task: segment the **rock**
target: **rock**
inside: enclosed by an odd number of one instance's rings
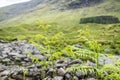
[[[11,60],[7,58],[6,58],[1,61],[3,62],[10,62]]]
[[[86,80],[97,80],[94,78],[89,78]]]
[[[31,77],[35,80],[37,80],[41,79],[42,75],[42,72],[38,70],[33,70],[29,71],[29,73],[25,76]]]
[[[99,64],[101,65],[110,64],[114,64],[114,61],[108,57],[103,55],[99,57]]]
[[[54,75],[56,71],[54,69],[50,68],[47,73],[47,76],[54,77]]]
[[[95,78],[89,78],[96,76],[92,73],[88,72],[88,74],[87,75],[83,73],[80,71],[76,71],[76,72],[73,76],[73,71],[69,72],[66,72],[66,68],[73,66],[77,64],[83,64],[83,61],[79,59],[74,60],[68,59],[70,58],[65,58],[58,60],[55,61],[54,69],[50,67],[44,70],[42,69],[42,65],[41,65],[38,63],[33,63],[31,58],[26,54],[26,52],[27,50],[29,54],[30,53],[37,59],[44,62],[46,55],[48,55],[51,56],[49,54],[39,54],[40,51],[35,47],[31,44],[27,44],[27,42],[19,41],[15,41],[17,42],[5,43],[0,43],[0,60],[2,63],[0,65],[0,79],[4,80],[8,79],[9,80],[8,77],[14,80],[23,80],[23,70],[26,69],[28,70],[28,74],[26,74],[26,80],[43,80],[42,78],[47,77],[44,80],[72,80],[74,77],[74,80],[84,80],[84,79],[86,76],[89,77],[88,80],[95,80]],[[99,62],[101,65],[108,64],[113,64],[116,62],[112,62],[112,59],[110,57],[106,56],[100,56],[99,58]],[[95,63],[88,60],[86,64],[90,66],[96,66],[96,64]],[[120,56],[113,56],[116,60],[120,59]],[[3,63],[7,64],[10,63],[10,65],[3,66]],[[18,65],[24,66],[21,68],[20,66],[18,69]],[[52,62],[49,62],[49,65],[52,65]],[[46,57],[50,58],[48,56]],[[44,74],[44,77],[43,76]]]
[[[2,58],[7,58],[9,56],[6,54],[2,53]]]
[[[64,76],[63,80],[72,80],[72,75],[70,73],[66,73]]]
[[[48,76],[49,77],[47,77],[44,79],[42,80],[52,80],[52,78]]]
[[[19,73],[15,72],[13,74],[12,73],[10,77],[13,79],[16,79],[17,78],[17,74]]]
[[[67,65],[70,66],[76,64],[82,64],[83,62],[81,60],[78,59],[74,60]]]
[[[32,47],[34,48],[31,50],[33,50],[32,54],[39,54],[40,52],[36,47]]]
[[[57,60],[55,65],[57,69],[58,68],[66,68],[69,63],[70,63],[71,59],[67,58],[59,60]]]
[[[74,76],[74,80],[78,80],[80,79],[76,76]]]
[[[36,68],[36,65],[34,64],[32,65],[27,67],[27,69],[32,69]]]
[[[60,64],[66,64],[70,63],[71,59],[67,58],[59,60],[57,60],[57,63]]]
[[[0,39],[0,43],[7,43],[5,41],[1,40]]]
[[[9,80],[8,77],[9,76],[3,76],[5,77],[1,77],[0,80]]]
[[[57,63],[59,64],[63,64],[65,61],[63,58],[62,60],[58,60]]]
[[[44,60],[44,56],[40,55],[34,55],[34,57],[41,61],[43,61]]]
[[[2,72],[6,70],[6,68],[0,65],[0,72]]]
[[[10,71],[6,70],[2,72],[1,71],[0,76],[8,76],[10,73]]]
[[[60,76],[65,76],[63,75],[67,72],[62,68],[58,69],[57,70],[57,75]]]
[[[24,60],[26,62],[31,62],[33,61],[29,58],[25,58],[21,59]]]
[[[27,42],[25,41],[12,41],[14,42],[6,43],[8,42],[4,43],[0,43],[0,59],[2,63],[3,61],[3,64],[7,64],[5,63],[10,62],[13,64],[18,64],[19,63],[20,64],[31,63],[31,58],[30,60],[29,56],[27,56],[26,52],[31,53],[34,55],[35,53],[35,58],[36,56],[39,60],[43,60],[44,58],[44,56],[38,54],[40,51],[36,48],[38,47],[36,47],[31,44],[27,44]]]
[[[55,76],[52,80],[63,80],[63,77],[59,76]]]
[[[67,64],[56,64],[56,66],[55,64],[56,68],[66,68]]]
[[[119,60],[120,58],[120,56],[115,55],[117,56],[113,56],[114,59]]]
[[[88,66],[91,66],[95,67],[96,65],[96,64],[88,60],[87,63]]]
[[[12,76],[12,79],[19,80],[23,80],[23,75],[19,74]]]
[[[40,64],[36,64],[36,66],[38,69],[42,67]]]
[[[29,77],[28,76],[26,80],[33,80],[33,78]]]
[[[74,47],[79,48],[80,48],[81,50],[82,46],[78,44],[73,45]]]
[[[63,53],[62,56],[67,57],[69,57],[69,55],[65,53]]]
[[[79,78],[86,76],[85,75],[85,74],[80,71],[76,71],[75,75]]]

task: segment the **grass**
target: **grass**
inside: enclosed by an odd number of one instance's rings
[[[52,4],[49,4],[49,7],[46,6],[46,4],[44,4],[37,6],[37,9],[29,13],[23,14],[20,15],[12,19],[7,20],[0,22],[0,27],[4,27],[13,26],[17,24],[28,23],[26,24],[35,23],[33,22],[39,19],[42,20],[47,23],[58,23],[60,25],[65,27],[66,26],[70,26],[70,27],[74,26],[78,26],[78,25],[80,18],[88,17],[99,16],[106,15],[115,16],[119,18],[120,20],[120,14],[119,14],[120,12],[119,7],[120,5],[118,1],[116,0],[111,0],[109,1],[105,1],[105,2],[98,5],[93,6],[89,7],[85,7],[76,9],[73,9],[61,11],[57,9],[56,10],[56,5]],[[66,22],[65,24],[63,23]]]
[[[27,14],[23,14],[15,18],[1,22],[0,25],[0,39],[7,41],[20,40],[28,40],[29,42],[33,42],[37,47],[46,52],[50,54],[53,59],[53,64],[54,62],[54,58],[58,58],[59,59],[63,53],[71,55],[68,57],[72,59],[75,58],[81,58],[79,59],[86,58],[88,61],[88,58],[95,57],[93,54],[89,56],[88,54],[81,53],[81,52],[85,51],[85,53],[90,51],[94,51],[94,53],[97,53],[96,57],[100,56],[98,55],[99,47],[95,41],[97,41],[102,44],[101,50],[100,48],[100,53],[101,53],[115,54],[120,55],[120,23],[114,24],[97,24],[93,23],[85,24],[79,24],[80,22],[80,18],[87,17],[105,15],[109,15],[118,17],[120,20],[119,7],[120,3],[114,2],[115,3],[111,2],[114,0],[110,0],[103,3],[94,7],[87,7],[79,9],[71,10],[60,11],[52,8],[55,8],[55,5],[50,5],[50,7],[47,7],[44,5],[39,9]],[[106,78],[104,74],[105,71],[109,69],[109,70],[113,70],[115,71],[114,74],[110,73],[115,76],[118,75],[115,80],[119,80],[119,73],[117,69],[118,69],[116,65],[112,65],[113,66],[111,69],[111,65],[106,65],[98,69],[100,72],[100,74],[97,73],[97,75],[102,75],[100,76],[104,79],[105,78],[107,79],[111,77]],[[83,46],[83,47],[84,48],[79,50],[81,51],[79,55],[76,56],[75,52],[73,51],[71,46],[68,45],[73,45],[75,44],[79,44]],[[76,69],[81,70],[81,66],[77,66],[79,67],[73,67],[72,71],[73,70]],[[85,42],[88,42],[89,45],[89,41],[94,41],[92,42],[88,49],[88,45]],[[95,59],[97,59],[96,63],[98,64],[98,58],[94,58]],[[39,46],[42,44],[47,45],[45,46]],[[107,10],[103,8],[107,8],[109,10]],[[98,49],[97,51],[94,49]],[[114,11],[119,10],[116,12]],[[110,4],[114,3],[113,4],[113,5]],[[49,27],[48,28],[48,29],[45,28]],[[35,43],[37,43],[39,44],[35,44]]]
[[[120,20],[120,16],[119,11],[120,13],[119,7],[120,5],[118,1],[116,0],[111,0],[109,1],[105,1],[104,3],[97,5],[94,6],[81,8],[68,10],[62,11],[56,9],[56,5],[49,5],[49,7],[46,7],[46,4],[41,4],[43,5],[38,6],[38,8],[32,12],[31,13],[23,14],[19,16],[9,20],[7,20],[0,22],[0,39],[6,40],[9,41],[19,39],[29,39],[34,36],[38,34],[42,34],[42,35],[46,34],[50,34],[46,37],[50,37],[57,33],[62,32],[64,33],[64,37],[69,44],[81,44],[79,40],[78,40],[80,36],[79,30],[83,30],[85,33],[87,27],[87,30],[92,37],[92,39],[94,39],[103,44],[104,45],[108,45],[105,47],[110,47],[110,43],[111,45],[114,41],[116,46],[117,43],[117,48],[119,48],[120,42],[120,23],[116,24],[79,24],[80,22],[80,18],[95,16],[105,15],[109,15],[118,17]],[[48,33],[46,33],[41,29],[39,27],[37,23],[36,22],[37,20],[41,20],[45,23],[43,24],[50,24],[51,26],[51,27],[48,31]],[[86,35],[84,34],[84,36],[88,36]],[[84,40],[83,41],[84,43]]]
[[[64,27],[64,28],[60,25],[56,23],[52,23],[50,24],[51,26],[48,30],[47,32],[43,31],[44,30],[40,28],[37,23],[33,23],[35,24],[23,24],[16,26],[12,27],[8,27],[2,28],[0,30],[0,39],[1,39],[5,40],[10,41],[18,39],[25,39],[29,40],[30,39],[36,35],[39,34],[44,35],[48,37],[48,39],[55,35],[56,34],[62,32],[64,33],[65,42],[67,42],[69,44],[80,44],[85,41],[83,40],[85,39],[80,39],[82,35],[83,36],[84,36],[88,38],[88,39],[92,39],[96,40],[104,45],[106,46],[104,47],[110,47],[110,46],[114,41],[116,46],[117,45],[115,48],[119,48],[120,43],[120,39],[119,37],[120,33],[120,29],[119,28],[120,24],[105,24],[107,25],[103,24],[79,24],[76,26],[71,26],[73,27],[67,26]],[[79,31],[83,31],[85,33],[81,34],[83,33]],[[87,36],[90,35],[91,37]],[[46,25],[45,23],[44,25]]]

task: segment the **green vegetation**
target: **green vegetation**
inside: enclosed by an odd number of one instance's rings
[[[7,41],[16,40],[26,40],[30,43],[32,43],[39,48],[42,52],[42,53],[46,53],[46,59],[49,59],[44,61],[39,61],[38,59],[34,57],[30,54],[28,54],[32,60],[33,63],[38,63],[42,65],[42,73],[45,75],[42,75],[43,79],[46,75],[43,73],[45,73],[45,69],[51,66],[54,68],[55,61],[60,59],[63,58],[68,58],[68,57],[73,60],[77,59],[78,58],[85,62],[90,61],[96,63],[96,66],[82,65],[75,65],[71,67],[68,68],[67,71],[74,71],[74,73],[79,70],[86,74],[86,75],[91,73],[95,75],[93,76],[98,79],[107,79],[111,78],[114,80],[119,80],[119,75],[120,75],[119,71],[120,69],[119,65],[119,61],[114,61],[117,62],[116,65],[107,65],[101,66],[98,61],[98,57],[103,54],[106,53],[111,54],[109,53],[116,54],[120,54],[119,52],[118,47],[119,49],[119,38],[116,36],[112,36],[106,37],[109,36],[105,34],[112,32],[113,32],[117,35],[119,35],[120,33],[115,31],[118,30],[120,25],[119,24],[103,25],[94,24],[84,25],[79,25],[82,27],[77,27],[77,30],[75,27],[67,30],[60,27],[59,28],[59,24],[51,23],[52,24],[47,24],[42,21],[36,21],[36,23],[32,25],[26,24],[24,24],[12,27],[1,28],[0,34],[0,38]],[[79,44],[83,46],[83,48],[81,49],[73,47],[74,44]],[[26,70],[23,75],[24,75],[24,80],[27,73]],[[117,49],[118,51],[117,53],[114,53],[114,50]],[[93,28],[92,25],[96,25],[97,26]],[[48,63],[52,61],[52,65]],[[102,36],[102,33],[104,37],[100,37]],[[67,57],[65,56],[64,55],[64,54],[68,56]],[[55,76],[54,72],[53,75],[54,76]],[[99,30],[97,29],[98,27],[99,29]],[[104,40],[99,40],[102,39]],[[115,71],[110,71],[113,70]],[[97,37],[96,35],[97,33]]]
[[[96,66],[92,67],[88,65],[76,65],[71,67],[66,70],[69,71],[74,71],[74,74],[77,70],[81,70],[84,74],[94,73],[94,77],[98,79],[99,80],[110,80],[108,79],[116,80],[120,80],[120,61],[114,61],[117,63],[114,65],[103,65],[105,66],[100,65],[98,61],[98,57],[103,54],[111,54],[116,55],[114,54],[120,55],[120,23],[117,23],[120,16],[119,11],[120,13],[119,8],[120,4],[115,0],[110,0],[100,4],[95,7],[88,7],[72,10],[64,10],[66,11],[54,10],[55,8],[56,10],[56,5],[50,5],[50,7],[45,7],[46,5],[44,4],[39,7],[43,7],[40,10],[38,9],[28,14],[24,14],[12,19],[4,21],[0,23],[1,26],[0,31],[0,40],[8,41],[21,40],[27,40],[28,42],[33,44],[39,48],[41,52],[45,53],[46,57],[46,60],[41,62],[30,54],[29,55],[32,59],[34,63],[38,63],[42,65],[43,73],[46,71],[44,70],[50,66],[54,68],[55,60],[62,59],[67,57],[63,55],[66,54],[68,59],[69,58],[73,60],[77,59],[78,58],[85,62],[88,60],[92,62],[96,63]],[[91,22],[89,20],[94,23],[84,24],[79,24],[79,20],[83,17],[82,21],[89,22]],[[77,48],[72,46],[76,44],[81,45],[82,45],[82,49]],[[24,80],[27,73],[27,70],[24,74]],[[95,24],[97,23],[104,23],[106,24]],[[99,16],[101,17],[91,17],[92,16]],[[115,16],[119,18],[117,18],[111,17]],[[105,23],[103,20],[103,18],[105,18]],[[50,65],[49,62],[53,62]],[[86,17],[90,17],[91,18],[84,18]],[[103,14],[105,15],[107,16],[102,16]],[[106,15],[111,15],[110,17]],[[108,24],[108,23],[112,23],[112,24]],[[43,75],[43,79],[45,75]],[[114,20],[115,22],[113,25]],[[54,72],[53,75],[54,77]]]
[[[80,23],[95,23],[102,24],[106,24],[119,23],[120,22],[118,18],[111,16],[96,16],[96,17],[82,18],[81,17]]]
[[[120,67],[115,65],[104,65],[106,66],[102,66],[104,67],[100,69],[102,70],[98,70],[100,71],[98,72],[102,79],[106,80],[110,79],[115,80],[119,80],[120,78]]]
[[[105,53],[120,54],[119,48],[120,42],[120,37],[119,39],[120,32],[120,28],[119,30],[120,24],[110,24],[106,25],[98,24],[79,24],[75,26],[65,27],[60,25],[56,23],[52,23],[48,24],[42,22],[44,21],[35,22],[37,23],[31,24],[23,24],[11,27],[1,28],[0,31],[0,39],[7,41],[18,40],[24,39],[29,41],[30,42],[42,43],[44,45],[51,45],[55,46],[63,47],[67,45],[78,44],[83,44],[88,40],[95,40],[102,44],[103,48],[105,49]],[[43,30],[42,26],[46,26]],[[55,45],[58,44],[60,45]],[[59,47],[55,47],[57,48]],[[55,40],[57,41],[54,41]]]

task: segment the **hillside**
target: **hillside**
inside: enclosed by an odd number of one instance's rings
[[[47,2],[51,4],[55,4],[57,9],[64,10],[69,9],[73,9],[85,7],[93,6],[98,4],[104,2],[104,0],[59,0],[61,1],[56,0],[46,1],[48,0],[44,1]]]
[[[40,0],[32,0],[31,2],[23,3],[10,6],[1,9],[0,26],[0,79],[4,80],[8,79],[13,80],[120,80],[120,13],[120,0]],[[9,14],[4,13],[8,12]],[[2,16],[4,14],[6,15]]]
[[[43,0],[31,0],[33,1],[21,3],[12,5],[11,7],[11,5],[6,7],[0,8],[0,21],[1,21],[15,17],[21,14],[25,14],[32,11],[36,9],[36,6],[40,4],[42,1]]]
[[[33,22],[38,19],[45,20],[47,22],[55,22],[59,23],[63,22],[62,16],[63,17],[65,18],[63,19],[70,23],[73,21],[78,22],[81,17],[83,18],[84,17],[88,17],[104,15],[112,15],[117,17],[120,18],[119,15],[120,10],[119,7],[120,6],[119,3],[120,3],[119,0],[109,0],[111,1],[103,0],[105,1],[101,0],[98,0],[98,3],[97,3],[93,0],[92,1],[93,3],[89,3],[92,5],[88,7],[83,6],[85,7],[81,8],[78,8],[78,7],[74,9],[70,8],[65,6],[63,6],[66,2],[66,4],[68,7],[68,2],[71,3],[76,1],[74,0],[74,1],[69,0],[65,2],[64,1],[64,0],[63,1],[63,4],[61,0],[59,1],[53,0],[51,1],[45,0],[31,11],[30,12],[28,8],[28,13],[23,13],[20,15],[13,18],[9,20],[2,21],[0,25],[1,27],[6,25],[9,24],[12,26],[12,23],[14,26],[14,22],[16,23],[20,23],[25,22],[23,23],[28,23],[28,24]],[[23,8],[23,11],[21,9],[19,10],[23,12],[25,10]],[[83,4],[86,4],[86,2],[83,2]],[[79,0],[76,0],[78,2],[79,2]],[[81,4],[79,7],[82,6]],[[28,20],[26,19],[31,18]],[[81,2],[83,0],[80,0]],[[14,14],[13,12],[12,16]],[[26,9],[25,12],[27,11]],[[92,4],[94,3],[94,5]],[[61,4],[62,6],[60,6]],[[2,17],[4,17],[3,15]]]
[[[87,28],[83,26],[87,26],[87,27],[91,32],[92,30],[91,34],[94,38],[95,39],[101,42],[105,42],[105,44],[107,40],[108,43],[113,41],[113,37],[114,35],[118,37],[115,38],[119,44],[120,40],[119,35],[120,35],[119,28],[119,23],[115,24],[105,24],[107,25],[101,24],[78,24],[80,23],[80,19],[83,18],[98,16],[114,16],[120,19],[120,13],[119,15],[120,10],[119,5],[120,7],[120,1],[118,0],[109,0],[111,1],[103,0],[98,0],[98,2],[95,1],[97,0],[88,0],[87,4],[88,3],[92,5],[90,6],[85,6],[78,8],[79,7],[72,9],[74,8],[69,9],[65,7],[67,6],[58,6],[59,5],[63,5],[66,3],[68,6],[68,3],[78,2],[79,3],[86,4],[86,2],[81,0],[67,0],[69,1],[63,0],[59,0],[61,1],[55,0],[44,0],[43,2],[39,3],[36,1],[34,2],[38,5],[32,9],[34,10],[29,12],[29,8],[27,12],[10,19],[5,20],[1,22],[0,21],[0,26],[3,27],[9,27],[4,29],[6,30],[1,30],[1,38],[6,39],[11,38],[13,39],[17,37],[18,36],[26,35],[26,37],[42,33],[38,31],[40,30],[36,30],[36,28],[32,26],[34,26],[38,25],[38,21],[40,20],[40,23],[48,24],[52,25],[52,28],[49,30],[52,31],[52,30],[54,31],[50,33],[53,34],[58,32],[64,32],[66,35],[66,37],[74,38],[74,36],[78,36],[75,34],[77,34],[76,30],[83,29],[83,30]],[[26,4],[28,3],[24,3],[16,5],[17,6],[24,4]],[[29,29],[33,31],[33,33],[30,32]],[[60,10],[63,8],[64,7],[64,10]],[[33,6],[32,2],[28,2],[31,3]],[[29,28],[33,28],[33,30],[31,29]],[[56,29],[57,31],[53,30]],[[24,30],[25,32],[21,31]],[[25,8],[26,5],[24,5]],[[72,35],[72,36],[69,35],[73,34]],[[91,1],[90,3],[88,2]],[[22,7],[17,7],[20,8]],[[15,27],[10,27],[13,26]],[[33,27],[28,27],[31,26]],[[11,31],[6,31],[9,30]],[[26,32],[27,30],[27,34]],[[13,6],[14,8],[14,5]],[[117,27],[114,27],[115,26]],[[22,33],[19,33],[20,32]],[[10,33],[12,34],[9,34]],[[117,48],[118,50],[118,47]]]
[[[48,5],[55,5],[55,9],[61,10],[74,9],[79,8],[96,5],[101,2],[103,2],[103,0],[87,0],[89,1],[85,0],[87,1],[83,0],[59,0],[61,1],[54,0],[48,1],[50,0],[43,0],[45,1],[39,0],[31,0],[33,1],[23,3],[17,4],[10,6],[5,7],[0,9],[1,13],[0,11],[1,18],[0,16],[0,21],[6,20],[7,19],[12,18],[21,14],[24,14],[35,11],[35,10],[40,9],[36,7],[39,5],[45,4]]]

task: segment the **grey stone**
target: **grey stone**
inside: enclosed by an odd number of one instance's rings
[[[71,66],[70,65],[78,64],[82,64],[83,62],[81,60],[77,59],[75,60],[74,60],[67,65]]]
[[[26,62],[31,62],[31,59],[29,58],[25,58],[21,59],[24,60]]]
[[[55,64],[56,68],[64,68],[68,65],[66,64],[56,64],[56,66]]]
[[[62,60],[58,60],[57,63],[59,64],[63,64],[65,61],[63,58]]]
[[[42,67],[40,64],[35,64],[38,69]]]
[[[78,80],[80,79],[76,76],[74,76],[74,80]]]
[[[113,57],[114,59],[119,60],[120,58],[120,56],[114,55]]]
[[[94,78],[89,78],[86,80],[97,80]]]
[[[4,64],[4,62],[10,62],[11,60],[11,63],[15,63],[16,65],[17,62],[24,63],[24,62],[29,63],[31,62],[31,59],[27,56],[28,55],[24,53],[28,52],[29,53],[35,54],[35,58],[36,56],[39,60],[43,60],[44,58],[44,56],[38,54],[39,52],[39,51],[36,47],[31,44],[27,44],[27,42],[25,41],[12,41],[14,42],[6,43],[0,43],[0,58]]]
[[[43,79],[44,80],[54,80],[50,77],[45,77],[47,78]]]
[[[56,76],[52,79],[55,80],[63,80],[63,77],[59,76]]]
[[[2,72],[6,70],[7,68],[4,66],[0,65],[0,72]]]
[[[66,64],[70,63],[71,59],[67,58],[59,60],[57,60],[57,63],[60,64]]]
[[[6,76],[3,76],[5,77],[1,77],[0,80],[10,80],[8,78],[10,77]]]
[[[75,75],[79,78],[85,75],[85,74],[80,71],[76,71],[76,74]]]
[[[70,73],[66,73],[64,76],[64,79],[67,80],[71,80],[72,79],[72,75]]]
[[[87,62],[88,66],[92,66],[95,67],[96,65],[96,64],[88,60]]]
[[[9,53],[8,55],[13,56],[22,57],[24,56],[18,53]]]
[[[6,54],[2,53],[2,58],[7,58],[9,56]]]
[[[7,58],[6,58],[1,61],[3,62],[10,62],[11,60]]]
[[[77,48],[82,48],[82,46],[78,44],[74,44],[76,45],[72,45]]]
[[[50,68],[47,73],[48,76],[53,77],[56,71],[54,69]]]
[[[67,72],[62,68],[58,69],[57,70],[57,75],[60,76],[65,76],[63,75]]]
[[[41,61],[44,60],[44,56],[40,55],[34,55],[34,57],[39,58],[37,59]]]
[[[16,80],[23,80],[23,75],[19,74],[15,75],[13,75],[12,78]]]
[[[101,65],[110,64],[114,64],[114,61],[108,57],[104,55],[103,55],[99,57],[99,64]]]
[[[1,71],[0,76],[8,76],[10,73],[10,71],[6,70],[2,72]]]

